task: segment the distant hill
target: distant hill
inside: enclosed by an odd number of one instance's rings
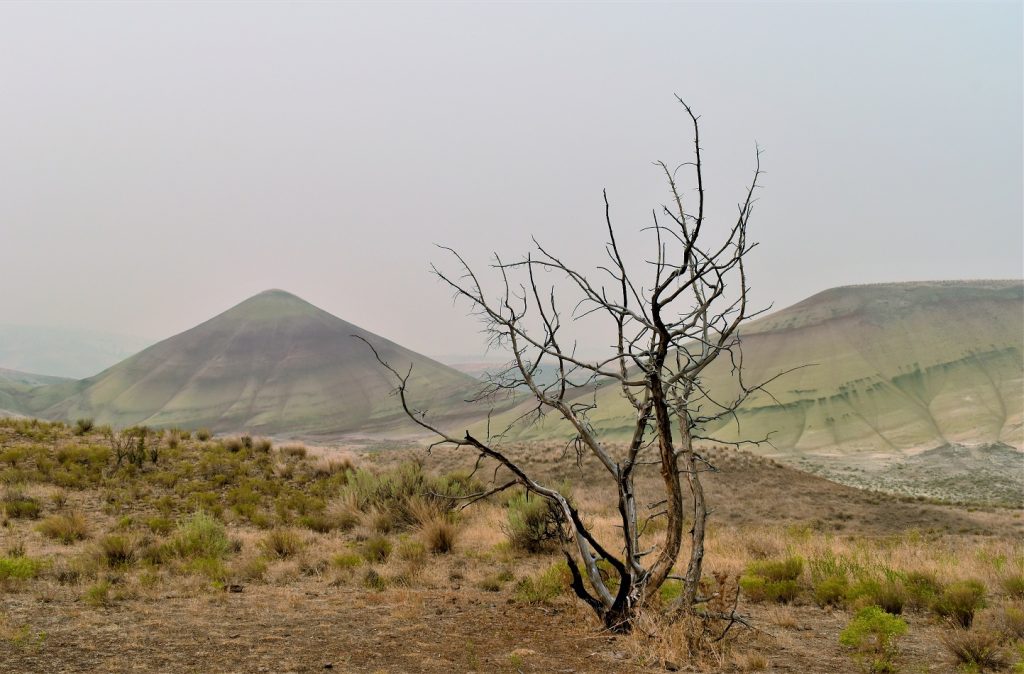
[[[32,374],[8,369],[0,368],[0,416],[21,416],[24,411],[23,406],[26,398],[32,390],[42,386],[53,385],[71,381],[64,378]]]
[[[91,331],[49,327],[10,325],[0,325],[0,367],[25,372],[30,372],[59,377],[78,378],[94,375],[151,344],[152,340],[122,335]]]
[[[847,468],[885,467],[885,457],[903,457],[943,447],[1024,449],[1024,282],[1014,281],[950,281],[852,286],[830,289],[751,323],[742,334],[746,383],[761,381],[794,367],[808,365],[773,382],[766,393],[752,397],[733,420],[705,430],[706,434],[727,442],[769,437],[771,442],[756,451],[785,459],[820,459],[823,465],[840,457]],[[632,412],[616,386],[598,389],[592,424],[612,438],[624,438],[630,427]],[[705,383],[713,393],[725,398],[736,390],[724,360],[706,372]],[[552,415],[544,423],[517,431],[520,439],[556,437],[570,432]],[[492,427],[511,417],[514,411],[492,421]]]
[[[367,345],[352,336],[360,336],[374,345],[384,358],[403,371],[413,365],[411,386],[416,404],[436,412],[458,407],[480,385],[476,380],[342,320],[286,292],[275,290],[263,292],[194,328],[156,344],[88,379],[34,389],[23,408],[47,418],[93,417],[99,424],[204,427],[214,430],[296,435],[371,432],[385,428],[398,433],[415,429],[401,413],[396,398],[390,395],[395,383],[374,358]]]

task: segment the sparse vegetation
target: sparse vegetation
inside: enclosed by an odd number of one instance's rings
[[[103,430],[76,436],[73,427],[0,421],[0,451],[15,462],[0,461],[0,471],[17,470],[17,479],[6,479],[0,499],[38,504],[37,517],[6,517],[0,561],[0,593],[17,601],[67,602],[74,607],[130,607],[154,597],[181,597],[183,602],[208,593],[213,605],[232,592],[242,601],[301,586],[305,597],[379,597],[365,600],[402,603],[409,597],[428,597],[440,607],[455,597],[515,614],[529,604],[558,617],[572,604],[571,575],[554,538],[512,535],[511,521],[539,499],[505,492],[455,514],[461,497],[487,490],[457,466],[442,474],[430,474],[420,464],[380,455],[381,462],[361,465],[346,458],[327,468],[318,452],[287,460],[287,475],[276,451],[263,452],[257,438],[231,451],[220,438],[205,441],[180,435],[177,447],[170,447],[164,432],[156,462],[117,464],[115,452],[98,441]],[[960,605],[974,606],[973,631],[997,638],[996,654],[1009,664],[1018,658],[1015,644],[1024,637],[1024,613],[1012,589],[1021,545],[996,537],[969,540],[931,531],[892,538],[823,532],[809,526],[752,527],[735,523],[728,509],[708,540],[707,563],[716,572],[702,579],[701,593],[717,602],[730,597],[740,575],[745,586],[737,611],[776,630],[801,630],[814,625],[819,605],[852,615],[868,604],[895,608],[886,598],[889,586],[903,599],[902,612],[929,611],[957,623]],[[609,667],[628,671],[633,657],[638,663],[759,671],[780,659],[780,646],[754,642],[738,651],[731,646],[733,635],[750,636],[738,623],[723,642],[714,642],[723,625],[695,617],[669,627],[643,623],[660,641],[638,634],[626,660]],[[585,495],[587,507],[602,514],[593,522],[599,538],[618,525],[614,506],[602,511]],[[986,610],[962,589],[966,577],[993,589]],[[658,591],[659,607],[671,607],[682,595],[682,582],[670,579]],[[992,666],[972,641],[960,667],[984,671]],[[614,567],[602,559],[597,564],[614,592]],[[934,657],[953,658],[953,652],[932,637]],[[709,603],[707,610],[728,613],[732,606]],[[867,669],[878,657],[871,653],[858,657]],[[35,438],[12,430],[25,427]]]

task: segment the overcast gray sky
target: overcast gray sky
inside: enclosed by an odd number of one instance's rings
[[[621,4],[25,3],[5,2],[0,14],[0,322],[67,326],[160,338],[179,332],[268,287],[284,288],[348,320],[428,354],[473,353],[481,346],[475,325],[427,270],[437,242],[455,246],[481,264],[493,248],[509,255],[527,250],[531,233],[584,267],[602,254],[602,188],[608,189],[622,237],[633,236],[665,194],[652,160],[686,161],[691,145],[676,92],[700,112],[711,210],[721,226],[750,179],[755,141],[764,148],[765,181],[750,232],[760,241],[749,271],[758,301],[782,307],[832,285],[944,278],[1021,277],[1022,272],[1022,12],[1020,3]]]

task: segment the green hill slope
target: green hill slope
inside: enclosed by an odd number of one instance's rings
[[[4,368],[0,368],[0,416],[20,415],[27,411],[24,406],[27,399],[33,390],[39,387],[61,384],[70,381],[60,377],[32,374]]]
[[[734,421],[706,429],[707,434],[725,441],[770,437],[773,447],[763,446],[761,451],[781,457],[860,457],[873,460],[888,455],[907,455],[948,445],[1024,447],[1022,416],[1024,409],[1024,285],[1019,281],[942,282],[885,284],[834,288],[750,324],[742,336],[746,383],[762,381],[791,368],[808,365],[773,382],[768,388],[772,396],[760,394],[747,401]],[[591,414],[594,426],[611,437],[626,437],[632,412],[615,386],[597,391],[597,409]],[[706,372],[706,383],[712,392],[723,397],[736,390],[725,361]],[[519,430],[518,438],[531,438],[568,434],[568,429],[551,417],[542,424]]]
[[[413,430],[390,394],[394,384],[355,334],[371,342],[386,360],[403,369],[413,364],[412,388],[419,404],[440,412],[460,402],[479,384],[470,377],[344,321],[286,292],[274,290],[259,294],[200,325],[150,347],[89,379],[34,390],[24,409],[51,418],[93,417],[99,424],[204,427],[226,431],[244,430],[266,434],[303,434],[367,432],[382,429]]]

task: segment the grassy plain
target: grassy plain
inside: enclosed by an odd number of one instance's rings
[[[515,520],[525,514],[522,496],[500,495],[461,511],[456,497],[477,491],[494,467],[469,474],[473,458],[437,449],[420,465],[421,448],[380,451],[283,445],[245,436],[216,438],[170,430],[145,436],[144,445],[111,443],[104,430],[25,420],[0,420],[0,660],[9,671],[623,671],[824,672],[870,670],[881,658],[900,672],[945,672],[1020,667],[1024,629],[1024,515],[1019,509],[951,505],[848,488],[744,452],[713,448],[708,455],[721,470],[705,477],[712,514],[706,569],[708,588],[728,593],[740,588],[739,609],[757,629],[734,628],[722,641],[713,640],[720,626],[695,618],[683,624],[663,624],[652,611],[632,635],[611,637],[569,593],[557,549],[541,541],[531,550]],[[548,443],[526,443],[509,449],[551,482],[564,482],[599,537],[614,541],[616,518],[609,495],[600,490],[600,468]],[[876,604],[906,623],[906,634],[892,637],[892,652],[875,653],[876,634],[853,618]],[[655,475],[643,475],[639,493],[651,496]],[[964,664],[964,649],[989,660]],[[670,583],[662,591],[667,602],[679,588]],[[654,543],[659,533],[656,523],[644,534]]]

